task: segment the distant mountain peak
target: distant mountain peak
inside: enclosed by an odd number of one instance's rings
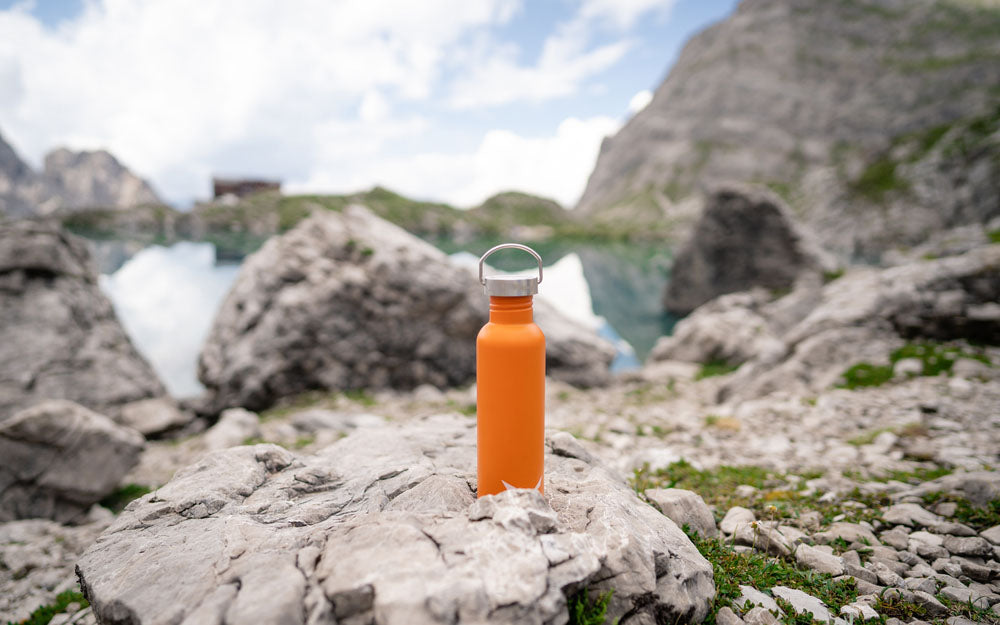
[[[84,151],[73,151],[66,148],[57,148],[45,156],[43,172],[35,172],[0,135],[0,215],[24,216],[49,214],[53,212],[86,208],[125,208],[145,204],[163,204],[148,182],[134,174],[106,150]]]
[[[924,191],[928,177],[938,176],[940,167],[896,164],[892,151],[908,137],[978,118],[996,106],[1000,77],[1000,4],[954,0],[744,0],[730,17],[692,37],[650,103],[604,144],[576,211],[603,222],[620,218],[664,219],[677,216],[681,207],[718,182],[731,181],[763,184],[785,196],[802,219],[824,227],[825,244],[848,253],[865,253],[893,243],[909,243],[957,219],[978,220],[1000,210],[1000,206],[953,206],[940,200],[940,185],[966,184],[941,178],[937,195]],[[881,160],[882,187],[900,178],[899,188],[883,194],[858,195],[852,191],[869,167]],[[847,226],[851,210],[865,215]],[[913,197],[901,197],[907,188]]]

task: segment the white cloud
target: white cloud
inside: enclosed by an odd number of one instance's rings
[[[0,131],[37,166],[46,151],[60,144],[78,149],[107,148],[153,183],[166,198],[179,201],[207,195],[211,174],[258,175],[283,179],[289,191],[344,192],[380,184],[416,196],[473,206],[497,191],[515,189],[547,195],[571,207],[582,192],[603,137],[617,130],[620,121],[609,117],[568,118],[550,132],[530,135],[454,110],[560,97],[598,89],[587,80],[620,62],[633,44],[627,29],[652,12],[669,10],[672,0],[582,0],[545,40],[535,64],[521,65],[515,43],[494,40],[492,31],[521,9],[521,0],[396,0],[392,2],[304,0],[290,5],[276,0],[242,0],[237,7],[223,0],[90,0],[79,15],[53,29],[42,26],[23,4],[0,13]],[[461,120],[440,119],[441,110]]]
[[[36,164],[43,153],[59,142],[79,148],[107,147],[135,169],[151,177],[173,197],[201,192],[207,172],[220,168],[220,153],[246,146],[260,150],[262,138],[273,137],[281,144],[270,146],[272,152],[288,152],[287,172],[264,172],[289,176],[292,168],[306,165],[319,147],[312,134],[326,123],[353,121],[358,115],[370,121],[390,113],[388,97],[404,102],[429,98],[441,76],[443,60],[461,38],[509,19],[519,5],[511,0],[433,0],[388,2],[304,0],[291,5],[273,0],[244,0],[239,3],[199,0],[107,0],[86,3],[83,14],[53,30],[45,28],[21,6],[0,13],[0,77],[17,79],[0,98],[0,125]]]
[[[630,100],[628,106],[628,111],[630,115],[634,115],[646,107],[651,102],[653,95],[650,90],[643,90],[636,93]]]
[[[573,207],[581,194],[595,162],[602,139],[620,128],[620,120],[602,116],[583,120],[570,117],[560,123],[553,136],[525,137],[508,130],[492,130],[487,132],[476,150],[470,153],[451,153],[431,152],[377,162],[363,161],[348,173],[357,189],[366,186],[373,180],[412,197],[439,198],[459,206],[470,207],[501,191],[519,190],[552,198],[569,208]],[[298,191],[320,190],[329,187],[333,179],[329,172],[336,171],[339,179],[343,179],[344,171],[331,166],[321,168],[321,172],[293,188]]]
[[[370,91],[363,96],[359,109],[359,118],[365,122],[376,122],[385,119],[389,113],[389,105],[385,98],[377,91]]]
[[[518,63],[518,48],[511,46],[481,48],[473,52],[479,55],[475,62],[468,64],[466,73],[452,85],[450,104],[457,109],[471,109],[484,106],[496,106],[518,101],[542,101],[575,94],[585,80],[607,69],[620,61],[634,43],[620,34],[633,25],[640,16],[653,11],[666,15],[676,0],[584,0],[574,18],[559,25],[554,33],[547,38],[536,63],[524,66]],[[619,39],[598,46],[593,43],[599,32],[614,31]]]
[[[581,18],[596,20],[609,20],[619,29],[623,30],[632,26],[640,16],[648,12],[656,12],[663,16],[668,15],[677,0],[584,0],[580,12]]]

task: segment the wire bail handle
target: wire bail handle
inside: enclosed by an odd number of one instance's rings
[[[503,249],[517,249],[527,252],[533,256],[537,262],[538,266],[538,285],[542,282],[543,275],[542,260],[539,254],[529,247],[520,244],[510,243],[504,243],[496,246],[488,250],[479,260],[479,280],[480,284],[485,286],[484,267],[485,260],[491,255],[496,252]]]

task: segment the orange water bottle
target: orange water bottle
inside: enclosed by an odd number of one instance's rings
[[[542,280],[542,259],[532,248],[516,244],[501,244],[487,251],[479,260],[479,280],[490,299],[490,319],[477,336],[477,411],[478,497],[495,494],[511,488],[534,488],[544,493],[544,443],[545,337],[533,320],[532,300]],[[492,253],[510,248],[526,251],[538,262],[538,277],[496,276],[484,277],[484,262]]]

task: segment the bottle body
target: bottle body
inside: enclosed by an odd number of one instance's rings
[[[544,412],[545,390],[545,337],[532,318],[532,297],[491,297],[490,301],[490,321],[482,329],[477,338],[477,407],[478,497],[495,494],[510,488],[536,488],[544,493]]]

